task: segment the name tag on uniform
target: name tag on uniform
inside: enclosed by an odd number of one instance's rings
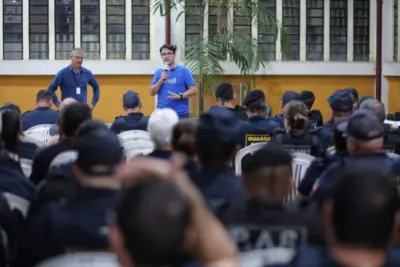
[[[265,134],[257,134],[259,135],[253,134],[246,134],[245,137],[245,146],[247,146],[256,143],[268,142],[270,140],[270,136]]]
[[[81,89],[82,88],[78,87],[76,89],[76,94],[80,95],[81,93]]]

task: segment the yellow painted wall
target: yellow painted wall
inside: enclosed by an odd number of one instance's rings
[[[388,95],[388,105],[387,109],[388,113],[391,113],[400,112],[400,77],[388,77],[388,88],[389,86]]]
[[[326,100],[335,90],[347,87],[353,87],[358,89],[360,96],[367,95],[373,95],[374,91],[374,77],[354,76],[257,76],[256,87],[265,91],[267,98],[268,104],[271,105],[275,114],[280,112],[280,97],[287,90],[293,90],[297,91],[306,90],[313,90],[316,96],[316,102],[313,108],[320,109],[323,114],[325,119],[329,119],[330,115],[329,107]],[[154,98],[149,95],[149,87],[152,77],[139,75],[125,76],[97,75],[96,77],[101,87],[101,94],[100,101],[94,111],[94,116],[107,122],[111,123],[117,115],[123,114],[122,103],[122,94],[129,89],[134,89],[140,93],[143,104],[143,113],[150,114],[154,108]],[[9,102],[16,102],[24,111],[35,107],[35,96],[38,90],[46,88],[54,76],[0,76],[0,103]],[[240,76],[224,76],[218,80],[236,83],[245,82],[244,78]],[[215,99],[209,91],[205,103],[206,108],[215,103]],[[397,89],[391,93],[397,92],[400,97],[400,78],[396,78]],[[197,102],[195,98],[191,103],[192,112],[196,110]],[[390,94],[389,101],[395,101]],[[91,91],[88,98],[91,99]]]

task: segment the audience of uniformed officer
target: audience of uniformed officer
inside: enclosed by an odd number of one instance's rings
[[[107,130],[97,130],[89,133],[76,141],[76,148],[78,155],[74,168],[74,176],[80,186],[75,196],[63,202],[49,204],[42,207],[39,213],[31,217],[27,223],[26,239],[23,245],[23,251],[21,257],[21,266],[29,266],[46,258],[69,251],[88,249],[108,249],[107,233],[107,214],[118,202],[120,195],[120,184],[116,176],[117,166],[123,162],[124,158],[123,151],[116,135]]]
[[[322,207],[322,217],[324,218],[325,230],[329,235],[327,247],[307,245],[300,248],[299,252],[291,264],[278,266],[293,267],[368,266],[391,267],[400,266],[400,252],[398,248],[393,246],[393,233],[397,231],[396,213],[398,213],[399,195],[395,177],[387,173],[380,171],[379,167],[372,165],[368,162],[361,161],[355,165],[346,167],[337,177],[335,189],[330,191]]]
[[[21,129],[21,115],[18,106],[8,103],[0,107],[0,266],[30,267],[64,253],[69,260],[68,266],[74,267],[73,258],[78,256],[77,264],[82,267],[86,262],[81,252],[93,251],[99,252],[91,260],[108,267],[150,266],[155,267],[190,266],[228,267],[245,266],[299,266],[303,267],[332,266],[399,266],[400,262],[397,250],[389,247],[400,241],[396,217],[399,201],[397,186],[400,162],[384,152],[390,142],[384,129],[385,107],[380,101],[359,96],[355,89],[338,90],[329,99],[333,117],[322,128],[314,130],[315,123],[311,126],[310,112],[315,96],[307,90],[299,93],[288,91],[282,97],[282,114],[267,120],[266,95],[260,90],[249,90],[242,104],[248,119],[242,120],[232,101],[235,97],[231,84],[223,83],[216,88],[218,105],[200,115],[198,120],[180,120],[175,112],[167,108],[155,110],[149,118],[140,113],[140,97],[135,91],[128,91],[123,97],[123,107],[129,113],[116,119],[111,130],[102,122],[93,120],[91,109],[87,104],[69,103],[61,112],[57,121],[59,137],[42,148],[30,142]],[[154,145],[153,153],[130,158],[128,148],[124,150],[117,135],[130,130],[146,130]],[[34,159],[30,178],[25,173],[23,158]],[[239,149],[250,152],[239,162]],[[241,178],[234,172],[237,163],[241,166]],[[307,162],[311,156],[291,152],[309,153],[317,157],[311,162]],[[139,129],[122,126],[142,125],[145,121],[146,127]],[[259,147],[251,144],[260,142],[268,143]],[[324,144],[320,150],[317,144]]]
[[[268,145],[252,154],[247,155],[243,162],[242,177],[247,200],[231,203],[221,208],[218,214],[220,219],[228,229],[233,240],[236,244],[240,252],[240,262],[245,266],[244,262],[249,261],[274,261],[273,254],[279,252],[283,263],[292,260],[300,246],[308,243],[319,244],[324,244],[324,236],[321,223],[317,217],[312,217],[308,214],[299,210],[292,210],[287,208],[284,203],[291,190],[292,178],[292,155],[280,146]]]
[[[48,172],[51,163],[54,158],[59,154],[65,151],[72,150],[74,146],[74,138],[76,131],[81,124],[87,120],[91,119],[92,115],[92,111],[88,105],[76,102],[67,106],[63,111],[60,120],[60,137],[59,142],[53,145],[47,147],[39,151],[35,157],[32,166],[32,172],[30,176],[30,180],[37,185],[44,179]]]
[[[346,135],[347,149],[349,156],[344,157],[342,161],[336,161],[330,164],[319,178],[318,181],[318,187],[312,197],[318,200],[324,199],[326,189],[335,184],[335,174],[344,166],[351,166],[362,160],[371,164],[376,164],[383,172],[394,173],[394,161],[383,151],[384,133],[382,123],[375,115],[374,113],[366,109],[358,109],[348,119],[337,126],[338,130]]]

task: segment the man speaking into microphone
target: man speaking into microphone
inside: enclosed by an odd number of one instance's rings
[[[177,47],[174,45],[163,45],[160,49],[161,58],[164,64],[164,68],[156,69],[152,82],[150,93],[153,96],[157,95],[157,108],[170,108],[176,111],[180,118],[189,118],[189,103],[188,98],[189,98],[197,93],[197,87],[189,69],[184,66],[175,64],[175,58]]]

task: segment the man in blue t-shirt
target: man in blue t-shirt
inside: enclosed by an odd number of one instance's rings
[[[157,95],[157,108],[170,108],[176,111],[180,118],[185,118],[189,117],[189,103],[188,98],[196,94],[197,92],[197,87],[189,69],[175,63],[175,55],[177,47],[174,45],[163,45],[160,49],[161,57],[164,64],[164,68],[157,69],[153,78],[150,93],[153,96]]]

